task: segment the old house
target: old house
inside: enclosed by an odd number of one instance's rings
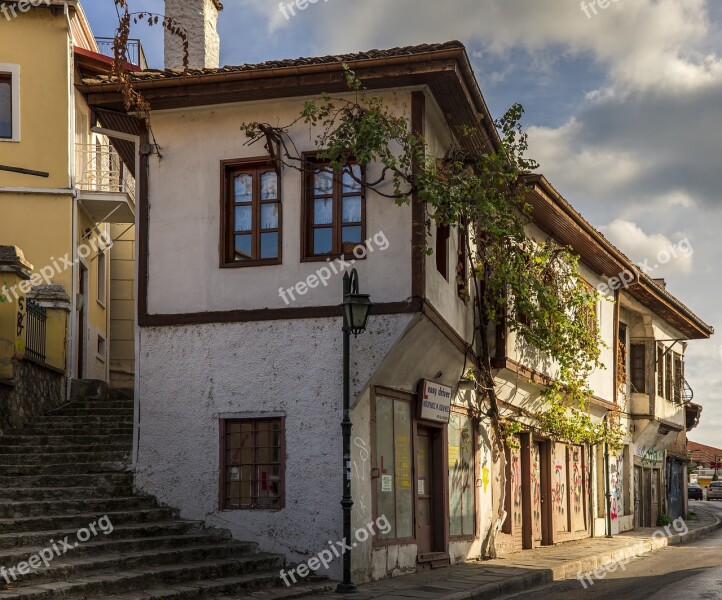
[[[519,450],[509,449],[504,474],[492,452],[489,425],[470,411],[474,391],[459,391],[459,380],[475,357],[471,273],[458,231],[435,227],[427,232],[425,208],[418,198],[402,206],[358,185],[353,176],[378,177],[379,164],[330,174],[320,159],[312,173],[278,167],[261,145],[247,145],[239,127],[248,122],[292,123],[308,98],[323,92],[346,94],[342,65],[347,63],[367,87],[425,138],[435,156],[442,156],[461,125],[476,132],[467,142],[482,150],[496,139],[491,117],[463,46],[459,42],[219,68],[212,0],[190,0],[190,12],[169,1],[165,9],[190,31],[191,70],[184,72],[173,40],[166,42],[166,69],[134,74],[134,86],[152,106],[152,132],[124,110],[121,90],[111,77],[87,77],[78,86],[108,135],[138,128],[138,343],[133,461],[136,486],[192,517],[295,561],[307,559],[341,538],[341,438],[342,274],[353,265],[375,306],[367,331],[352,341],[351,387],[353,434],[352,472],[354,531],[380,519],[386,525],[358,542],[353,554],[354,579],[363,581],[478,557],[502,496],[509,514],[497,543],[501,552],[604,534],[606,521],[604,449],[587,445],[571,446],[527,430],[519,435]],[[528,179],[532,237],[556,239],[581,255],[583,276],[602,293],[593,321],[605,342],[601,368],[591,376],[595,394],[590,411],[596,423],[621,410],[629,432],[620,458],[613,457],[615,529],[644,525],[661,506],[665,449],[681,429],[684,410],[675,398],[683,377],[674,371],[682,358],[680,341],[708,337],[713,330],[634,266],[539,176]],[[553,371],[540,359],[521,353],[513,334],[501,326],[494,336],[498,385],[508,413],[526,426]],[[640,363],[646,381],[655,381],[657,344],[673,339],[669,395],[656,395],[656,386],[638,387]],[[290,129],[292,141],[306,157],[316,150],[307,126],[299,123]],[[632,274],[624,289],[609,283],[624,273]],[[339,577],[341,564],[336,560],[324,574]]]

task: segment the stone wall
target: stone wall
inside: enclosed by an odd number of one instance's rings
[[[14,360],[14,381],[0,383],[0,435],[8,430],[21,428],[31,419],[36,416],[41,415],[63,404],[65,397],[64,390],[65,376],[55,370],[40,365],[29,360]]]

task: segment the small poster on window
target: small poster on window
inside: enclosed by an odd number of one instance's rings
[[[425,495],[425,479],[418,479],[418,495],[421,496]]]
[[[393,477],[390,475],[382,475],[381,478],[382,488],[382,492],[393,492]]]
[[[240,471],[239,467],[231,467],[231,474],[230,472],[231,478],[230,476],[231,481],[239,481],[240,479]]]

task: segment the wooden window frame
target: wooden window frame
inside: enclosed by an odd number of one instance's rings
[[[302,175],[303,194],[302,198],[301,243],[301,262],[325,262],[329,259],[335,259],[352,254],[354,249],[346,251],[341,242],[342,230],[344,226],[342,222],[342,208],[343,198],[361,196],[361,241],[353,247],[365,244],[367,229],[366,187],[362,185],[360,192],[343,193],[343,172],[333,173],[333,190],[331,196],[333,200],[333,215],[332,224],[326,227],[332,229],[332,250],[328,254],[313,254],[314,204],[314,179],[315,171],[305,170]],[[302,160],[308,170],[312,164],[318,167],[329,166],[329,162],[318,159],[316,153],[303,153]],[[366,169],[361,165],[361,178],[365,183],[366,177]],[[354,260],[365,260],[366,253],[361,257],[354,255]],[[359,165],[355,160],[349,160],[348,165]]]
[[[412,482],[416,481],[416,462],[415,458],[416,452],[416,424],[417,398],[412,394],[376,385],[373,389],[371,407],[371,465],[372,513],[375,522],[380,518],[378,507],[378,484],[376,480],[380,477],[380,470],[378,464],[377,441],[376,400],[378,395],[408,403],[411,411],[411,426]],[[412,522],[412,537],[383,539],[378,535],[373,537],[373,548],[381,548],[392,546],[413,544],[417,543],[416,530],[417,526],[418,500],[416,492],[416,483],[412,484],[413,499]]]
[[[436,246],[435,250],[437,271],[442,275],[447,282],[449,281],[449,249],[451,229],[449,225],[439,224],[437,222],[436,229]]]
[[[633,390],[638,393],[647,393],[646,359],[646,344],[631,344],[630,355],[630,378]],[[640,366],[638,362],[640,358],[637,353],[641,348],[641,379],[637,380],[637,373],[639,373]]]
[[[260,415],[251,417],[240,416],[236,417],[221,418],[219,425],[219,442],[220,462],[219,485],[219,506],[221,511],[260,511],[277,512],[283,510],[286,505],[286,439],[285,416]],[[245,507],[229,506],[226,491],[226,473],[228,465],[226,459],[226,440],[227,426],[232,423],[246,424],[251,422],[254,426],[254,434],[258,434],[255,425],[261,422],[279,422],[279,506],[274,508],[253,506]],[[254,442],[254,456],[253,469],[258,465],[255,452],[258,446]]]
[[[20,66],[15,64],[10,64],[0,63],[0,80],[10,84],[10,115],[11,129],[10,136],[0,136],[0,143],[5,142],[21,142],[20,129]]]
[[[665,375],[664,398],[667,400],[671,401],[673,397],[673,379],[674,375],[673,354],[670,350],[666,354],[664,362],[665,366]]]
[[[469,294],[468,290],[469,274],[469,259],[467,251],[467,243],[468,229],[465,227],[458,227],[457,236],[458,243],[457,254],[456,279],[457,287],[457,294],[462,300],[467,301]]]
[[[665,376],[664,357],[664,350],[662,344],[657,343],[657,354],[656,358],[657,370],[657,396],[664,397],[664,392],[665,388],[664,381]]]
[[[476,540],[479,533],[479,507],[477,481],[479,480],[480,472],[480,446],[478,442],[478,433],[479,427],[478,422],[473,415],[473,411],[452,404],[451,412],[465,416],[470,419],[472,426],[472,444],[473,468],[473,475],[471,479],[471,483],[473,491],[472,496],[474,505],[473,510],[474,534],[453,535],[451,532],[451,517],[450,512],[451,506],[449,493],[445,496],[448,507],[449,531],[449,541],[460,542]],[[450,482],[447,474],[447,482],[450,487]],[[447,436],[447,447],[448,445],[448,434]],[[462,531],[463,529],[463,520],[462,522]]]
[[[241,268],[278,265],[282,264],[283,234],[282,178],[278,170],[272,163],[269,157],[256,157],[247,159],[234,159],[221,161],[221,230],[219,247],[221,268]],[[252,221],[252,250],[254,258],[243,261],[232,260],[235,239],[235,205],[232,186],[234,175],[248,174],[253,176]],[[267,172],[275,172],[277,179],[277,198],[273,201],[261,200],[260,177]],[[261,233],[274,233],[278,234],[278,258],[260,259]],[[273,230],[264,230],[260,229],[261,207],[266,204],[276,204],[278,208],[278,228]]]
[[[681,405],[683,401],[684,371],[684,359],[682,354],[675,352],[673,354],[673,372],[674,376],[673,387],[673,402]]]
[[[106,308],[107,296],[107,284],[108,262],[108,258],[104,250],[100,250],[97,255],[97,266],[96,264],[97,281],[96,300],[101,307]]]

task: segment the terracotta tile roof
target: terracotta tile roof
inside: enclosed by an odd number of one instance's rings
[[[443,43],[400,47],[388,49],[377,49],[361,52],[313,57],[301,57],[293,59],[286,59],[266,61],[261,63],[248,63],[240,65],[231,65],[213,69],[192,69],[185,71],[178,69],[147,70],[134,73],[133,77],[139,80],[153,80],[178,78],[252,71],[256,71],[316,65],[348,63],[371,60],[416,55],[437,51],[453,49],[464,49],[464,45],[457,40]],[[101,76],[93,79],[84,79],[84,83],[91,84],[108,82],[112,80],[108,77]]]
[[[710,464],[714,463],[716,457],[722,457],[722,449],[697,443],[692,441],[687,441],[687,448],[691,455],[692,460],[697,463]]]

